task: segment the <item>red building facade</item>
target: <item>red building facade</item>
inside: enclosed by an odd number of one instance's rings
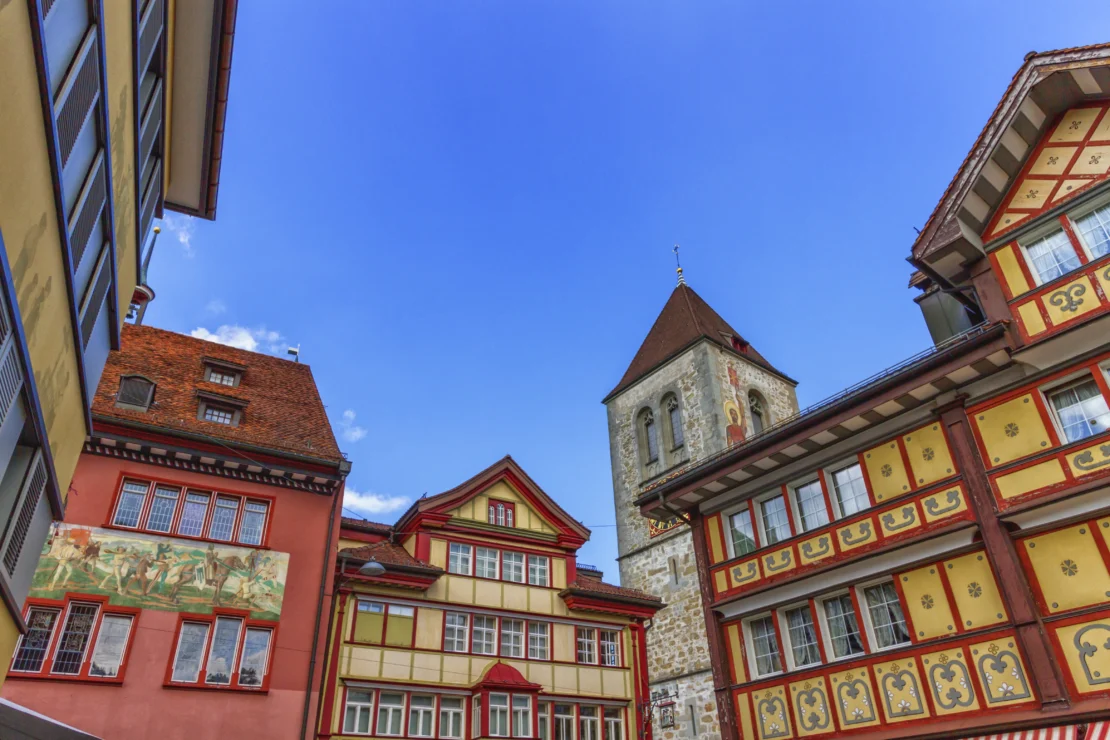
[[[349,466],[337,448],[309,367],[148,327],[126,326],[121,350],[111,356],[93,406],[94,426],[72,484],[65,520],[56,523],[33,580],[24,616],[29,628],[15,651],[3,697],[95,735],[114,738],[302,737],[315,714],[324,659],[323,622],[335,557],[343,483]]]

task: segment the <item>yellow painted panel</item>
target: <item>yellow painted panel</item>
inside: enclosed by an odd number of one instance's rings
[[[752,695],[754,706],[754,713],[759,739],[764,740],[788,740],[795,737],[787,706],[786,693],[784,687],[780,685],[761,689]]]
[[[1022,542],[1050,613],[1110,602],[1110,576],[1088,525],[1084,523],[1052,532],[1025,538]]]
[[[856,669],[830,674],[832,701],[835,706],[840,726],[846,729],[854,729],[875,726],[881,722],[876,709],[876,702],[867,666]]]
[[[879,520],[884,536],[900,535],[921,527],[922,522],[913,503],[910,502],[903,506],[897,506],[893,509],[880,515]]]
[[[1015,640],[1011,635],[994,640],[971,645],[971,658],[988,708],[1030,701],[1034,699],[1027,679],[1028,674]]]
[[[789,687],[794,721],[799,737],[807,737],[812,735],[823,734],[835,730],[835,726],[833,722],[828,690],[823,677],[817,676],[807,680],[791,683]]]
[[[742,740],[752,740],[756,737],[752,719],[751,708],[748,694],[744,693],[737,693],[736,698],[737,712],[740,724]]]
[[[505,582],[502,586],[502,596],[504,608],[516,611],[528,611],[529,607],[529,587]]]
[[[354,634],[355,641],[367,643],[381,644],[383,636],[383,628],[385,620],[384,612],[376,613],[356,609],[354,617],[355,621]]]
[[[1060,463],[1055,457],[1044,462],[998,477],[995,481],[1002,499],[1012,499],[1020,496],[1066,480],[1066,476]]]
[[[553,602],[558,601],[559,605],[564,605],[561,599],[557,600],[553,599],[553,591],[547,589],[533,588],[528,589],[530,607],[529,611],[542,614],[554,614]]]
[[[928,718],[929,711],[923,699],[920,676],[916,662],[911,658],[873,666],[885,715],[888,723],[893,723]]]
[[[408,647],[412,645],[414,636],[414,616],[405,616],[395,613],[394,607],[390,607],[389,617],[386,628],[385,644],[393,646]]]
[[[627,696],[625,677],[625,672],[611,669],[601,669],[602,687],[601,694],[608,697],[621,698],[626,698]]]
[[[1028,172],[1033,175],[1063,175],[1068,164],[1078,147],[1074,146],[1062,146],[1060,147],[1047,147],[1043,149],[1034,161]]]
[[[922,661],[926,675],[925,683],[932,695],[935,709],[938,716],[950,715],[970,711],[976,711],[980,708],[972,680],[969,656],[966,650],[959,647],[922,655]]]
[[[1068,174],[1075,175],[1098,175],[1105,174],[1110,168],[1110,146],[1104,145],[1085,146]]]
[[[788,546],[764,555],[761,560],[761,564],[763,571],[767,577],[770,577],[791,571],[797,567],[791,547]]]
[[[552,558],[550,561],[552,581],[552,587],[561,589],[566,588],[567,584],[566,574],[567,576],[566,561],[561,558]]]
[[[1073,474],[1077,477],[1089,475],[1099,472],[1107,472],[1110,468],[1110,445],[1105,442],[1068,454],[1066,458]]]
[[[490,607],[498,607],[502,605],[501,594],[501,583],[497,581],[478,579],[474,581],[474,603],[478,605]]]
[[[1046,428],[1031,394],[1026,394],[973,415],[973,419],[989,456],[988,465],[992,466],[1009,462],[1048,448],[1051,443]]]
[[[7,610],[0,610],[0,654],[7,655],[13,654],[15,649],[16,644],[19,640],[20,634],[10,614]],[[0,667],[0,682],[2,682],[6,676],[9,668],[9,664],[2,664]]]
[[[529,681],[542,685],[546,691],[551,692],[553,689],[553,667],[550,663],[529,662],[527,676]]]
[[[954,465],[944,433],[939,422],[916,429],[904,436],[903,440],[917,486],[924,486],[951,476],[954,472]]]
[[[1105,114],[1101,119],[1090,136],[1089,141],[1110,141],[1110,114]]]
[[[1030,214],[1010,211],[1006,211],[1002,216],[992,231],[991,237],[1013,226],[1029,217]]]
[[[983,551],[948,560],[944,563],[958,613],[964,627],[968,629],[976,629],[993,625],[1006,620],[1005,607],[997,587],[991,566]]]
[[[742,645],[743,638],[739,624],[733,623],[726,626],[726,638],[728,645],[729,654],[734,676],[734,683],[743,683],[747,681],[745,660],[743,656]]]
[[[1089,108],[1076,108],[1068,110],[1060,120],[1050,137],[1048,141],[1053,143],[1082,141],[1102,109],[1095,107]]]
[[[448,601],[457,603],[474,604],[474,581],[466,577],[446,575],[448,586]]]
[[[446,570],[448,566],[447,559],[447,542],[441,539],[433,538],[430,541],[430,547],[429,560],[430,564],[440,568]]]
[[[875,522],[871,516],[850,524],[836,529],[838,547],[841,552],[846,552],[876,541],[877,537]]]
[[[815,563],[833,556],[835,552],[832,535],[828,532],[799,543],[799,560],[804,565]]]
[[[578,672],[576,666],[556,665],[553,672],[553,693],[578,693],[578,686],[577,682]]]
[[[1096,273],[1096,278],[1106,296],[1110,296],[1110,266],[1100,268]]]
[[[902,495],[910,490],[909,480],[897,442],[892,440],[865,452],[864,461],[874,497],[877,503]]]
[[[399,651],[386,650],[382,652],[381,678],[404,679],[411,679],[411,665],[412,653]]]
[[[1018,314],[1027,334],[1032,337],[1045,331],[1047,327],[1041,313],[1039,299],[1034,298],[1021,304],[1017,308]]]
[[[357,677],[376,678],[381,677],[381,668],[382,650],[374,648],[352,647],[348,655],[346,673]]]
[[[923,515],[926,522],[930,523],[953,516],[967,510],[967,504],[966,499],[961,488],[957,486],[925,497],[921,499]]]
[[[437,650],[442,650],[442,641],[444,617],[444,611],[437,609],[420,607],[417,611],[417,624],[415,640],[415,647],[424,649]]]
[[[108,118],[111,125],[111,148],[113,204],[115,219],[118,315],[121,327],[128,311],[131,297],[138,280],[136,246],[137,218],[135,156],[136,146],[132,122],[136,114],[133,105],[132,88],[134,76],[132,33],[132,10],[127,3],[106,3],[104,7],[105,53],[108,83]]]
[[[714,564],[721,562],[726,559],[725,554],[725,549],[721,540],[720,532],[721,514],[716,514],[705,519],[705,526],[707,530],[710,549],[711,562]]]
[[[1097,521],[1098,529],[1099,533],[1109,548],[1110,546],[1110,518],[1104,518]]]
[[[432,683],[441,683],[442,669],[441,671],[442,655],[431,653],[413,653],[413,680]]]
[[[1089,179],[1068,179],[1063,181],[1057,191],[1052,200],[1057,201],[1065,198],[1076,193],[1097,180]]]
[[[956,633],[955,620],[946,596],[940,573],[937,565],[929,565],[898,575],[900,583],[916,635],[919,639],[927,639]]]
[[[996,251],[995,255],[1008,289],[1013,296],[1017,296],[1029,291],[1032,287],[1026,278],[1021,266],[1019,253],[1015,243],[1010,243]]]
[[[461,656],[443,655],[443,680],[445,683],[462,684],[470,684],[470,678],[469,657]]]
[[[1055,327],[1100,308],[1101,303],[1088,276],[1084,275],[1077,279],[1042,297],[1041,299],[1050,321]]]
[[[592,668],[578,667],[578,688],[579,692],[593,695],[598,695],[602,693],[601,684],[601,674],[600,669]]]
[[[1025,178],[1014,188],[1012,196],[1007,207],[1021,209],[1040,209],[1046,202],[1057,183],[1056,179],[1050,179]]]
[[[1068,670],[1079,692],[1086,693],[1096,691],[1105,692],[1110,682],[1110,649],[1105,648],[1110,636],[1110,618],[1105,617],[1056,629],[1056,635],[1062,648]]]
[[[714,578],[714,586],[718,594],[725,592],[727,589],[727,577],[725,571],[718,571],[713,574]]]
[[[417,537],[413,536],[406,539],[402,544],[403,548],[412,556],[415,557],[416,543],[416,538]]]
[[[470,659],[470,680],[473,682],[479,680],[481,677],[491,665],[495,661],[491,659],[479,658],[475,657]]]
[[[762,577],[761,571],[759,567],[759,558],[754,558],[732,566],[728,570],[728,574],[730,587],[734,588],[742,586],[746,586],[759,581]]]
[[[556,623],[551,626],[553,631],[552,638],[553,657],[556,661],[573,662],[576,660],[575,649],[575,629],[573,625]]]

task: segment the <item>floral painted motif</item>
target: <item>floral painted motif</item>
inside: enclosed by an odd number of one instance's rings
[[[982,593],[982,587],[976,582],[969,583],[967,588],[969,595],[973,598],[977,598],[981,597]]]
[[[921,603],[923,607],[927,610],[934,608],[934,599],[928,594],[926,594],[921,597]]]
[[[932,461],[935,457],[935,453],[932,447],[927,447],[922,450],[922,456],[925,461]]]
[[[893,474],[893,470],[891,464],[885,464],[881,466],[880,470],[881,476],[889,478]]]
[[[1072,559],[1066,559],[1060,563],[1061,572],[1066,576],[1071,577],[1076,575],[1078,571],[1078,566]]]
[[[1008,423],[1004,428],[1004,432],[1007,437],[1013,438],[1019,435],[1020,430],[1019,426],[1015,423]]]

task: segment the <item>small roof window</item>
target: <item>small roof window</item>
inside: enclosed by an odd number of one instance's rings
[[[238,387],[246,368],[239,364],[213,358],[203,357],[205,368],[204,381],[227,387]]]
[[[120,380],[120,384],[116,399],[116,407],[147,412],[152,402],[156,384],[143,376],[123,376]]]

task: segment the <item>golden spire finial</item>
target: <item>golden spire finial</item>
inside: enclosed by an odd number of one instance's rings
[[[676,243],[673,248],[676,259],[677,270],[677,279],[678,285],[685,285],[686,283],[683,273],[683,270],[680,263],[679,254],[680,245]]]

